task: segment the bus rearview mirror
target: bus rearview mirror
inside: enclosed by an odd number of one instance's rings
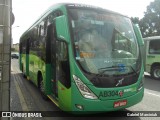
[[[56,18],[56,31],[58,40],[63,40],[67,42],[68,40],[69,35],[68,37],[67,23],[66,17],[63,15],[64,16],[60,16]]]
[[[140,29],[138,25],[136,24],[137,25],[133,25],[136,36],[137,37],[138,43],[140,46],[144,46],[144,41],[142,37]]]

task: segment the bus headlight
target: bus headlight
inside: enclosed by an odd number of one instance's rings
[[[90,99],[98,99],[96,95],[82,82],[77,76],[73,75],[73,80],[75,81],[76,85],[78,88],[80,92],[83,96],[84,97]]]

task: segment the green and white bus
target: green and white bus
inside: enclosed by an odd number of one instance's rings
[[[25,77],[34,82],[39,88],[44,98],[48,97],[50,99],[61,109],[65,111],[112,111],[126,108],[134,105],[138,103],[142,100],[144,92],[143,80],[144,72],[143,64],[141,54],[141,48],[143,45],[141,34],[138,27],[132,24],[131,20],[127,17],[117,13],[97,7],[80,4],[56,4],[48,9],[20,38],[20,59],[19,57],[20,69]]]
[[[154,36],[145,38],[144,39],[145,46],[144,51],[145,49],[144,54],[144,67],[146,72],[150,73],[153,78],[159,80],[160,80],[160,36]]]

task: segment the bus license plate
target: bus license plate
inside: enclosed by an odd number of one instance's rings
[[[123,101],[118,101],[114,102],[114,108],[122,106],[125,106],[127,104],[127,100],[121,100]]]

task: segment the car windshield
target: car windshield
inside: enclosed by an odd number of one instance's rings
[[[74,49],[75,53],[75,58],[76,60],[80,65],[83,70],[89,73],[99,74],[101,73],[109,75],[115,75],[127,74],[136,71],[138,67],[137,67],[139,56],[139,50],[133,28],[130,19],[126,17],[113,13],[95,10],[75,9],[71,8],[73,9],[69,9],[70,20],[72,28]]]

